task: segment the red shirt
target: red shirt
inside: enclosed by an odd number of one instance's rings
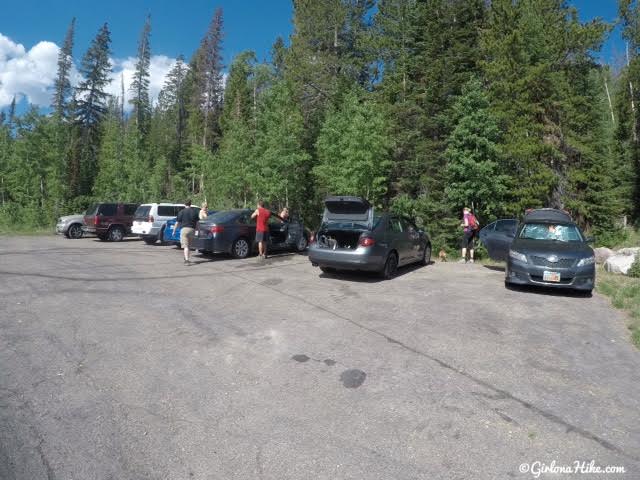
[[[271,214],[270,210],[260,207],[259,206],[256,224],[256,232],[268,232],[268,220]]]

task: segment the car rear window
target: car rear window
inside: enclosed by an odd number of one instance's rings
[[[169,206],[165,205],[161,205],[159,206],[158,207],[158,215],[161,216],[176,216],[178,211],[184,207],[173,206],[169,205]]]
[[[88,216],[97,214],[99,204],[93,204],[86,210],[85,215],[87,215]]]
[[[97,213],[101,214],[105,216],[115,216],[117,212],[117,205],[115,204],[100,204]]]
[[[144,206],[139,206],[136,210],[134,216],[138,218],[147,217],[148,217],[151,207],[150,205],[142,205]]]
[[[207,221],[212,222],[219,223],[223,223],[230,222],[240,215],[240,212],[232,211],[225,211],[221,212],[218,212],[214,214],[207,217]]]
[[[127,215],[134,215],[135,211],[137,210],[138,206],[137,204],[125,204],[124,207],[124,214]]]

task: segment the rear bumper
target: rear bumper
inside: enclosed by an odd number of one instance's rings
[[[536,266],[509,259],[505,271],[505,282],[517,285],[531,285],[555,288],[563,288],[589,291],[593,289],[595,285],[595,266],[591,265],[566,269],[553,269]],[[560,282],[555,282],[543,281],[543,275],[545,270],[549,270],[560,273]]]
[[[158,236],[160,231],[161,227],[154,226],[150,224],[143,224],[139,225],[133,225],[131,229],[132,234],[137,235],[142,237],[145,236]]]
[[[334,250],[327,248],[320,248],[314,245],[310,247],[308,257],[311,263],[318,266],[346,270],[379,271],[383,269],[386,257],[370,248],[362,247],[353,250],[343,249],[338,249]]]
[[[195,237],[193,242],[194,248],[208,252],[213,253],[231,253],[231,244],[221,239],[209,238],[203,238]]]

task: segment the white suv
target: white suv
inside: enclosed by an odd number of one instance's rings
[[[165,225],[167,221],[176,217],[179,211],[186,207],[184,204],[163,203],[152,203],[148,204],[143,204],[138,207],[134,215],[132,229],[132,233],[139,236],[149,245],[155,244],[158,240],[162,243]]]

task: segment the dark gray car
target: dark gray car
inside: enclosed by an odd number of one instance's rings
[[[415,222],[408,218],[390,213],[375,214],[373,207],[365,200],[358,197],[330,197],[325,200],[325,208],[321,226],[316,236],[316,241],[309,247],[309,259],[314,266],[319,266],[323,271],[342,270],[357,270],[378,272],[385,278],[392,278],[398,267],[417,262],[427,265],[430,261],[431,253],[431,243],[428,235],[416,226]]]
[[[252,209],[236,209],[217,212],[200,221],[196,230],[196,238],[194,242],[194,247],[206,253],[227,253],[236,258],[245,258],[256,250],[255,236],[256,232],[256,219],[251,219]],[[289,250],[304,251],[308,245],[308,235],[304,228],[303,222],[293,214],[290,220],[283,222],[273,215],[269,220],[269,237],[267,251],[278,250]]]
[[[529,211],[515,229],[510,228],[515,224],[516,220],[501,220],[486,227],[479,234],[491,257],[496,260],[506,260],[505,277],[506,284],[547,286],[557,288],[566,288],[590,292],[594,288],[595,278],[595,258],[593,250],[588,244],[589,240],[566,212],[553,209],[540,209]]]

